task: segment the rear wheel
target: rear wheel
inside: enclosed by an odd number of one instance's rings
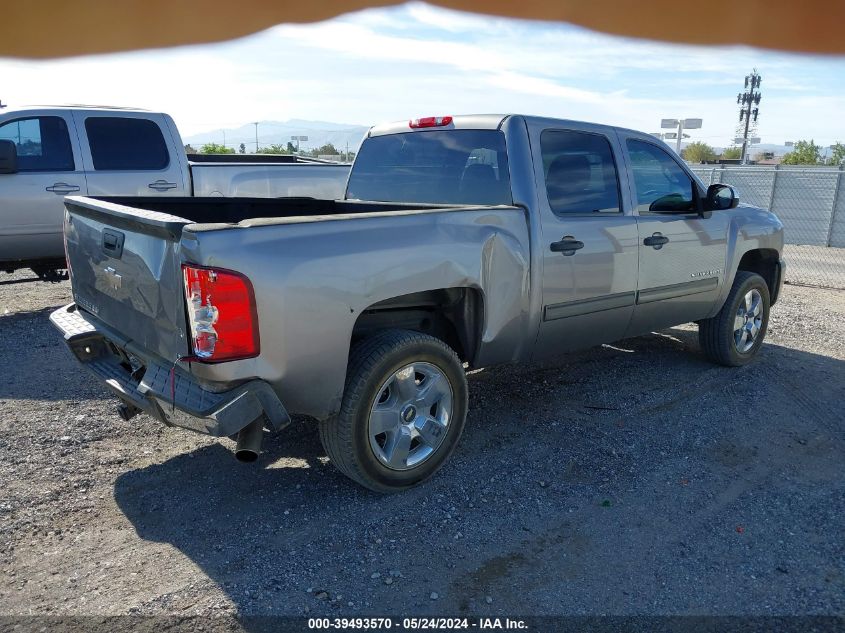
[[[714,362],[728,366],[741,366],[751,361],[760,349],[767,330],[770,302],[768,287],[764,279],[758,274],[740,270],[736,275],[733,285],[726,301],[719,313],[714,318],[702,320],[699,324],[699,339],[701,347],[706,356]]]
[[[344,474],[370,489],[381,492],[402,490],[423,481],[439,469],[455,448],[464,427],[467,408],[467,384],[462,364],[453,350],[439,339],[413,331],[388,330],[361,341],[352,350],[340,414],[320,423],[320,437],[329,458]]]

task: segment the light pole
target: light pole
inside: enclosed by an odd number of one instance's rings
[[[291,137],[291,141],[296,141],[296,151],[298,155],[300,151],[300,141],[305,142],[309,141],[309,137],[304,135],[296,135]]]
[[[673,140],[677,138],[677,133],[675,132],[659,133],[661,132],[654,132],[649,134],[657,138],[665,141],[669,140]],[[684,135],[684,137],[688,137],[690,135]]]
[[[690,136],[683,134],[684,129],[698,129],[702,127],[702,119],[698,118],[689,118],[687,119],[661,119],[661,128],[677,128],[677,133],[665,133],[662,138],[676,138],[676,154],[681,155],[681,140]],[[675,134],[672,136],[669,134]]]
[[[734,141],[736,145],[743,144],[743,153],[742,157],[741,164],[745,165],[748,161],[748,156],[750,153],[750,146],[762,143],[760,137],[746,137],[736,137]]]
[[[260,122],[254,122],[255,130],[255,137],[256,155],[259,151],[258,130],[259,123]]]

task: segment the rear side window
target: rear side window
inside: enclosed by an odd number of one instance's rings
[[[92,117],[86,119],[85,124],[95,171],[115,171],[119,170],[138,171],[155,171],[167,168],[170,161],[166,144],[159,126],[153,121],[144,119],[113,117]]]
[[[541,147],[548,200],[552,211],[557,214],[584,213],[620,213],[618,174],[609,141],[602,135],[584,132],[548,130],[541,134]]]
[[[356,158],[349,180],[347,198],[363,200],[441,204],[512,205],[512,199],[504,134],[497,130],[436,130],[371,137],[365,140]]]
[[[66,121],[62,117],[46,116],[16,120],[0,126],[0,140],[8,140],[15,143],[17,152],[18,172],[51,172],[74,171],[75,166],[70,138]]]

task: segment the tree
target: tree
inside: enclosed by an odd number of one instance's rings
[[[339,155],[340,153],[334,145],[330,143],[328,143],[318,148],[312,149],[309,153],[312,157],[325,156],[330,156]]]
[[[242,154],[246,154],[246,148],[245,143],[241,143],[239,147],[239,153]]]
[[[822,163],[821,150],[820,146],[816,145],[813,140],[808,141],[802,140],[794,143],[794,149],[783,157],[782,164],[791,165],[816,165]]]
[[[280,144],[274,144],[269,146],[261,148],[258,153],[267,154],[273,154],[278,155],[289,154],[288,148]]]
[[[838,142],[832,146],[832,155],[829,160],[829,164],[832,165],[837,166],[845,164],[845,146],[842,142]]]
[[[726,148],[723,152],[721,156],[722,159],[737,159],[741,158],[741,147],[729,147],[731,148]]]
[[[287,153],[290,154],[296,154],[296,147],[292,142],[288,141],[287,144]]]
[[[214,143],[205,143],[200,149],[200,154],[234,154],[235,150],[227,147],[223,145]]]
[[[184,147],[186,153],[189,154],[194,154],[196,153],[196,149],[190,144],[186,144]]]
[[[716,159],[716,153],[714,149],[706,143],[698,141],[689,144],[686,148],[682,150],[682,157],[683,159],[692,163],[702,163]]]

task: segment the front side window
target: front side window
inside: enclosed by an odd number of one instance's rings
[[[66,121],[61,117],[48,116],[22,119],[10,122],[0,126],[0,139],[14,142],[16,147],[18,168],[18,172],[49,172],[74,171],[75,167],[71,142]]]
[[[548,200],[552,211],[558,215],[574,213],[620,213],[618,175],[609,141],[602,135],[584,132],[548,130],[541,134],[541,149]]]
[[[411,132],[372,137],[365,140],[357,156],[350,176],[347,193],[349,199],[431,204],[512,205],[512,199],[504,134],[497,130],[435,130],[420,132]]]
[[[156,171],[166,169],[170,161],[166,143],[158,125],[152,120],[121,117],[89,117],[85,122],[94,168],[98,171]]]
[[[635,185],[639,213],[658,212],[695,212],[694,184],[687,174],[669,154],[666,150],[647,142],[629,139],[627,143]]]

